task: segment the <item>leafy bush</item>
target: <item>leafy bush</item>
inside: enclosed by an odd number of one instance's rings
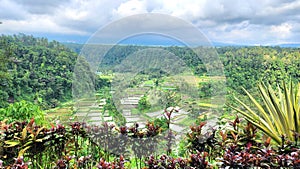
[[[8,124],[4,122],[0,122],[0,145],[2,145],[0,153],[0,158],[2,160],[2,165],[13,167],[16,163],[15,159],[20,159],[27,166],[34,168],[38,166],[45,168],[52,168],[56,165],[56,168],[73,168],[77,167],[81,168],[92,167],[98,162],[97,168],[106,167],[119,166],[119,168],[124,168],[124,157],[120,158],[118,163],[115,162],[109,163],[111,157],[115,158],[120,154],[127,155],[128,151],[134,152],[137,159],[140,163],[139,166],[142,165],[142,158],[154,153],[157,136],[160,131],[160,127],[156,126],[152,123],[147,124],[147,130],[140,130],[137,124],[129,128],[125,126],[119,128],[104,122],[102,126],[88,126],[84,123],[75,122],[70,124],[70,126],[64,126],[59,124],[50,128],[41,127],[35,124],[34,119],[29,122],[15,122]]]
[[[151,106],[149,101],[148,100],[146,95],[143,96],[143,98],[142,96],[138,102],[138,109],[141,111],[148,110]]]
[[[290,140],[286,137],[282,136],[280,145],[272,144],[271,137],[265,138],[259,128],[247,121],[236,117],[233,121],[218,129],[212,129],[205,132],[205,122],[191,126],[189,132],[185,135],[187,154],[185,157],[175,157],[171,155],[173,144],[169,139],[174,137],[171,131],[165,135],[165,141],[159,142],[164,135],[160,134],[161,128],[152,122],[147,123],[145,129],[140,129],[138,123],[131,127],[122,126],[118,127],[105,123],[100,126],[89,126],[84,123],[74,122],[67,126],[58,124],[48,128],[37,125],[33,118],[28,122],[15,122],[8,124],[4,121],[0,122],[0,168],[55,168],[59,169],[72,168],[91,168],[124,169],[134,167],[134,160],[136,168],[155,169],[163,168],[174,169],[218,168],[300,168],[300,148],[297,141]],[[155,149],[166,143],[166,155],[159,155]],[[166,124],[170,120],[172,112],[177,110],[174,109],[165,111],[166,119]],[[298,139],[299,133],[294,133]]]
[[[154,156],[150,156],[148,160],[146,163],[148,167],[145,168],[148,169],[158,169],[162,168],[173,169],[190,169],[197,168],[202,169],[211,168],[211,166],[207,160],[207,153],[199,153],[199,152],[196,154],[191,154],[189,159],[177,158],[172,157],[165,155],[160,156],[158,159],[154,158]]]
[[[298,141],[298,136],[294,134],[300,132],[300,84],[294,88],[291,81],[289,89],[285,83],[283,86],[283,91],[278,87],[277,95],[270,85],[259,84],[259,90],[264,104],[260,104],[251,94],[244,89],[247,95],[256,109],[252,108],[237,98],[235,99],[247,110],[245,111],[235,107],[231,106],[233,108],[243,115],[245,116],[245,118],[276,141],[276,143],[281,144],[282,139],[281,138],[284,134],[290,141]]]
[[[298,168],[300,165],[300,147],[295,143],[290,142],[292,141],[285,140],[285,137],[282,137],[282,142],[281,146],[274,146],[270,145],[271,139],[270,137],[262,141],[260,137],[258,137],[258,131],[256,127],[249,122],[245,123],[241,123],[241,119],[237,118],[231,123],[232,129],[225,131],[220,131],[222,141],[218,143],[222,151],[219,158],[215,158],[221,162],[220,167],[223,168],[281,168]]]
[[[45,113],[41,110],[39,106],[30,102],[24,101],[16,102],[14,103],[5,108],[0,108],[0,112],[1,116],[0,117],[0,121],[4,120],[5,119],[10,123],[15,121],[24,120],[28,122],[30,119],[34,117],[37,124],[45,124],[47,123],[45,119]]]
[[[199,83],[199,94],[201,98],[217,96],[224,95],[226,95],[226,90],[223,88],[227,87],[225,85],[225,81],[221,81],[212,80],[205,82],[203,82]]]

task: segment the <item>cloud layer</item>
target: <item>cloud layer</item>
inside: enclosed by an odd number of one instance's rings
[[[55,0],[48,1],[40,0],[0,0],[0,21],[4,23],[0,25],[0,34],[12,34],[21,32],[31,34],[37,34],[46,36],[50,34],[54,37],[66,35],[66,39],[60,39],[63,41],[78,39],[78,37],[89,37],[97,30],[114,21],[133,14],[150,13],[161,13],[181,18],[193,24],[198,28],[212,41],[237,44],[261,44],[266,45],[270,44],[291,43],[300,43],[300,1],[286,0],[254,0],[250,1],[228,0],[216,0],[212,1],[206,0],[189,0],[185,1],[177,0],[130,0],[126,1],[122,0],[65,0],[67,1]]]

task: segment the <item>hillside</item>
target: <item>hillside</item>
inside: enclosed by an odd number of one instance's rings
[[[1,35],[0,40],[0,58],[1,62],[0,69],[0,76],[1,80],[0,87],[0,107],[4,107],[10,102],[25,100],[38,103],[45,108],[55,107],[61,102],[72,99],[72,84],[73,71],[79,51],[84,46],[80,44],[62,44],[56,41],[49,42],[46,38],[38,38],[21,34],[18,35],[8,36]],[[259,81],[263,80],[274,85],[281,81],[287,81],[291,79],[296,82],[300,77],[300,54],[298,48],[262,47],[221,47],[216,49],[224,68],[224,73],[226,77],[226,85],[228,90],[234,92],[236,91],[241,92],[241,86],[250,90],[254,88]],[[209,58],[209,52],[203,54],[203,58],[199,58],[193,51],[202,49],[192,49],[184,47],[155,47],[155,49],[163,50],[171,53],[183,60],[196,76],[210,76],[207,72],[207,66],[210,66],[212,70],[215,65],[204,65],[201,59]],[[127,57],[137,52],[151,48],[144,46],[117,46],[110,49],[99,64],[99,69],[109,69],[121,63]],[[199,97],[210,97],[213,90],[217,90],[214,80],[206,80],[199,83]]]
[[[73,68],[77,58],[77,54],[56,41],[49,42],[46,38],[36,38],[32,36],[28,36],[23,34],[11,36],[2,35],[0,38],[0,45],[1,71],[2,76],[0,76],[1,80],[0,89],[0,107],[6,106],[9,102],[13,102],[23,100],[27,100],[33,102],[37,102],[45,108],[57,106],[60,102],[71,99],[72,95],[71,88],[72,84]]]

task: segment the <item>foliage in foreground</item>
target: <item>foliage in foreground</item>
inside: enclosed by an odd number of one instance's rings
[[[29,123],[25,122],[14,122],[6,125],[5,121],[0,123],[1,133],[0,143],[1,145],[0,153],[1,165],[12,167],[20,164],[25,167],[34,168],[40,167],[45,168],[91,168],[96,166],[100,166],[97,168],[111,168],[112,165],[116,166],[118,161],[120,167],[125,159],[121,156],[119,160],[110,161],[112,157],[118,157],[119,154],[127,155],[128,151],[132,151],[136,157],[140,159],[153,153],[156,141],[154,136],[158,135],[160,128],[152,123],[147,123],[147,130],[140,131],[137,124],[131,128],[123,127],[118,128],[105,122],[102,126],[88,126],[84,123],[75,122],[70,124],[70,126],[65,126],[58,124],[49,128],[36,125],[33,118]]]
[[[300,128],[300,93],[300,84],[293,87],[291,82],[288,88],[286,84],[283,85],[283,92],[278,86],[278,90],[277,95],[271,86],[266,86],[263,84],[259,84],[259,88],[260,94],[264,104],[260,104],[251,94],[244,89],[244,90],[252,102],[256,109],[251,108],[250,106],[241,101],[237,97],[236,99],[246,110],[246,111],[233,107],[236,110],[243,115],[244,115],[247,120],[264,132],[277,142],[279,144],[283,143],[281,138],[284,134],[290,141],[298,141],[298,135]]]
[[[88,126],[83,123],[74,122],[68,126],[58,125],[47,128],[35,125],[33,118],[29,123],[23,122],[16,122],[9,124],[1,121],[1,135],[0,168],[8,167],[13,168],[81,168],[117,169],[134,168],[133,161],[133,157],[136,161],[136,168],[152,169],[163,168],[176,169],[185,168],[189,169],[198,168],[251,168],[255,167],[268,168],[276,168],[285,167],[300,168],[300,149],[297,142],[293,142],[282,136],[282,144],[278,146],[272,144],[271,138],[264,139],[260,135],[258,128],[248,122],[243,122],[237,117],[234,121],[229,123],[229,127],[217,130],[213,129],[203,133],[206,122],[192,126],[186,137],[187,146],[186,157],[175,157],[170,155],[158,154],[155,151],[158,136],[161,136],[160,131],[160,126],[155,126],[152,122],[147,124],[146,130],[140,130],[137,124],[129,128],[125,127],[118,128],[109,124],[105,123],[101,126]],[[135,156],[130,156],[130,151]]]
[[[0,112],[1,116],[0,117],[0,121],[2,121],[6,119],[9,120],[6,122],[11,123],[15,121],[21,121],[23,120],[29,122],[30,120],[30,118],[35,117],[35,123],[40,124],[38,125],[46,124],[47,122],[45,118],[45,114],[37,104],[33,104],[33,103],[22,100],[22,101],[11,104],[8,107],[4,108],[0,108]]]

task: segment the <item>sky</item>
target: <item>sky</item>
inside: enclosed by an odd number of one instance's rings
[[[14,34],[23,33],[46,38],[63,42],[85,43],[98,30],[110,24],[123,18],[137,14],[154,13],[164,14],[181,19],[191,24],[201,31],[209,41],[229,44],[254,45],[300,44],[300,0],[196,0],[111,0],[0,0],[0,30],[0,34]],[[128,30],[133,29],[134,24],[125,28]]]

